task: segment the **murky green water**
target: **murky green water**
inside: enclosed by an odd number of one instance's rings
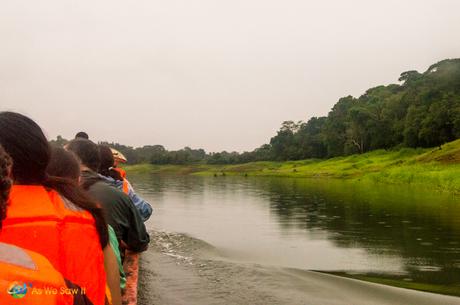
[[[460,285],[460,197],[405,187],[373,185],[337,181],[279,178],[206,177],[180,176],[131,175],[130,179],[139,193],[152,202],[156,210],[148,224],[149,228],[185,233],[214,245],[226,258],[271,265],[313,270],[332,271],[383,276],[412,281],[439,284]]]

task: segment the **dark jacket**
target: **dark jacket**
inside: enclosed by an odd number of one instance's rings
[[[112,226],[119,241],[123,241],[127,246],[129,251],[137,252],[141,252],[147,249],[150,239],[141,216],[131,200],[126,194],[111,186],[95,173],[90,171],[82,171],[82,184],[89,194],[103,206],[106,214],[108,224]]]

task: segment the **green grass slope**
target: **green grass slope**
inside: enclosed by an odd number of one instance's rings
[[[437,148],[429,149],[412,149],[406,148],[396,151],[390,151],[378,150],[363,154],[340,157],[324,160],[317,160],[313,159],[297,161],[277,162],[271,162],[267,161],[233,165],[215,165],[201,164],[180,166],[176,165],[137,165],[125,167],[128,172],[138,172],[180,174],[209,175],[275,176],[284,177],[329,178],[364,180],[382,183],[419,185],[428,187],[433,189],[460,192],[460,139]]]

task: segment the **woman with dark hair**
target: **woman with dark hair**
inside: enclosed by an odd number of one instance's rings
[[[147,221],[152,214],[153,210],[150,204],[142,198],[136,194],[133,188],[127,179],[122,177],[118,171],[114,170],[114,163],[115,163],[112,151],[109,146],[105,145],[98,145],[99,150],[100,162],[99,173],[108,183],[119,189],[129,196],[132,201],[142,217],[143,221]]]
[[[119,246],[116,235],[112,228],[108,225],[109,240],[109,244],[103,249],[104,253],[104,259],[107,278],[107,282],[111,292],[112,304],[121,304],[121,293],[120,288],[124,288],[125,276],[121,262],[121,259],[119,251]],[[93,199],[88,196],[84,190],[79,187],[81,171],[79,162],[76,156],[72,153],[60,147],[53,147],[52,150],[50,163],[48,164],[47,171],[48,174],[56,177],[66,178],[73,182],[78,189],[82,192],[81,196],[87,196],[87,201],[93,201]]]
[[[31,294],[27,300],[22,301],[23,304],[64,305],[91,305],[91,302],[81,290],[81,288],[67,280],[56,270],[46,258],[37,253],[8,244],[0,242],[0,292],[0,304],[6,304],[11,302],[12,297],[16,297],[27,293],[27,289],[31,287],[43,293],[39,294]],[[0,230],[1,232],[2,222],[6,217],[8,199],[12,184],[11,175],[11,168],[12,164],[11,159],[0,145]],[[47,294],[42,292],[48,289],[55,289],[58,291],[63,288],[73,289],[74,294]],[[11,285],[11,280],[15,281],[16,285]]]
[[[90,200],[68,179],[50,176],[45,172],[50,160],[51,150],[47,140],[39,126],[31,119],[21,114],[10,112],[0,112],[0,143],[13,160],[12,172],[13,185],[11,190],[7,216],[3,223],[3,228],[0,234],[0,241],[11,244],[34,251],[46,257],[65,278],[80,286],[94,305],[103,305],[105,301],[105,294],[106,278],[104,266],[104,258],[102,250],[108,243],[107,225],[101,207]]]

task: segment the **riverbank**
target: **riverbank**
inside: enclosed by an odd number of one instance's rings
[[[189,165],[155,165],[145,164],[126,166],[127,171],[133,173],[147,173],[166,174],[222,176],[227,175],[256,176],[300,177],[309,178],[331,178],[353,180],[362,180],[380,183],[415,185],[437,190],[460,193],[460,139],[446,144],[439,148],[427,149],[412,149],[406,148],[396,151],[379,150],[359,155],[354,155],[323,160],[311,159],[307,160],[280,162],[270,162],[266,161],[232,165],[193,164]]]

